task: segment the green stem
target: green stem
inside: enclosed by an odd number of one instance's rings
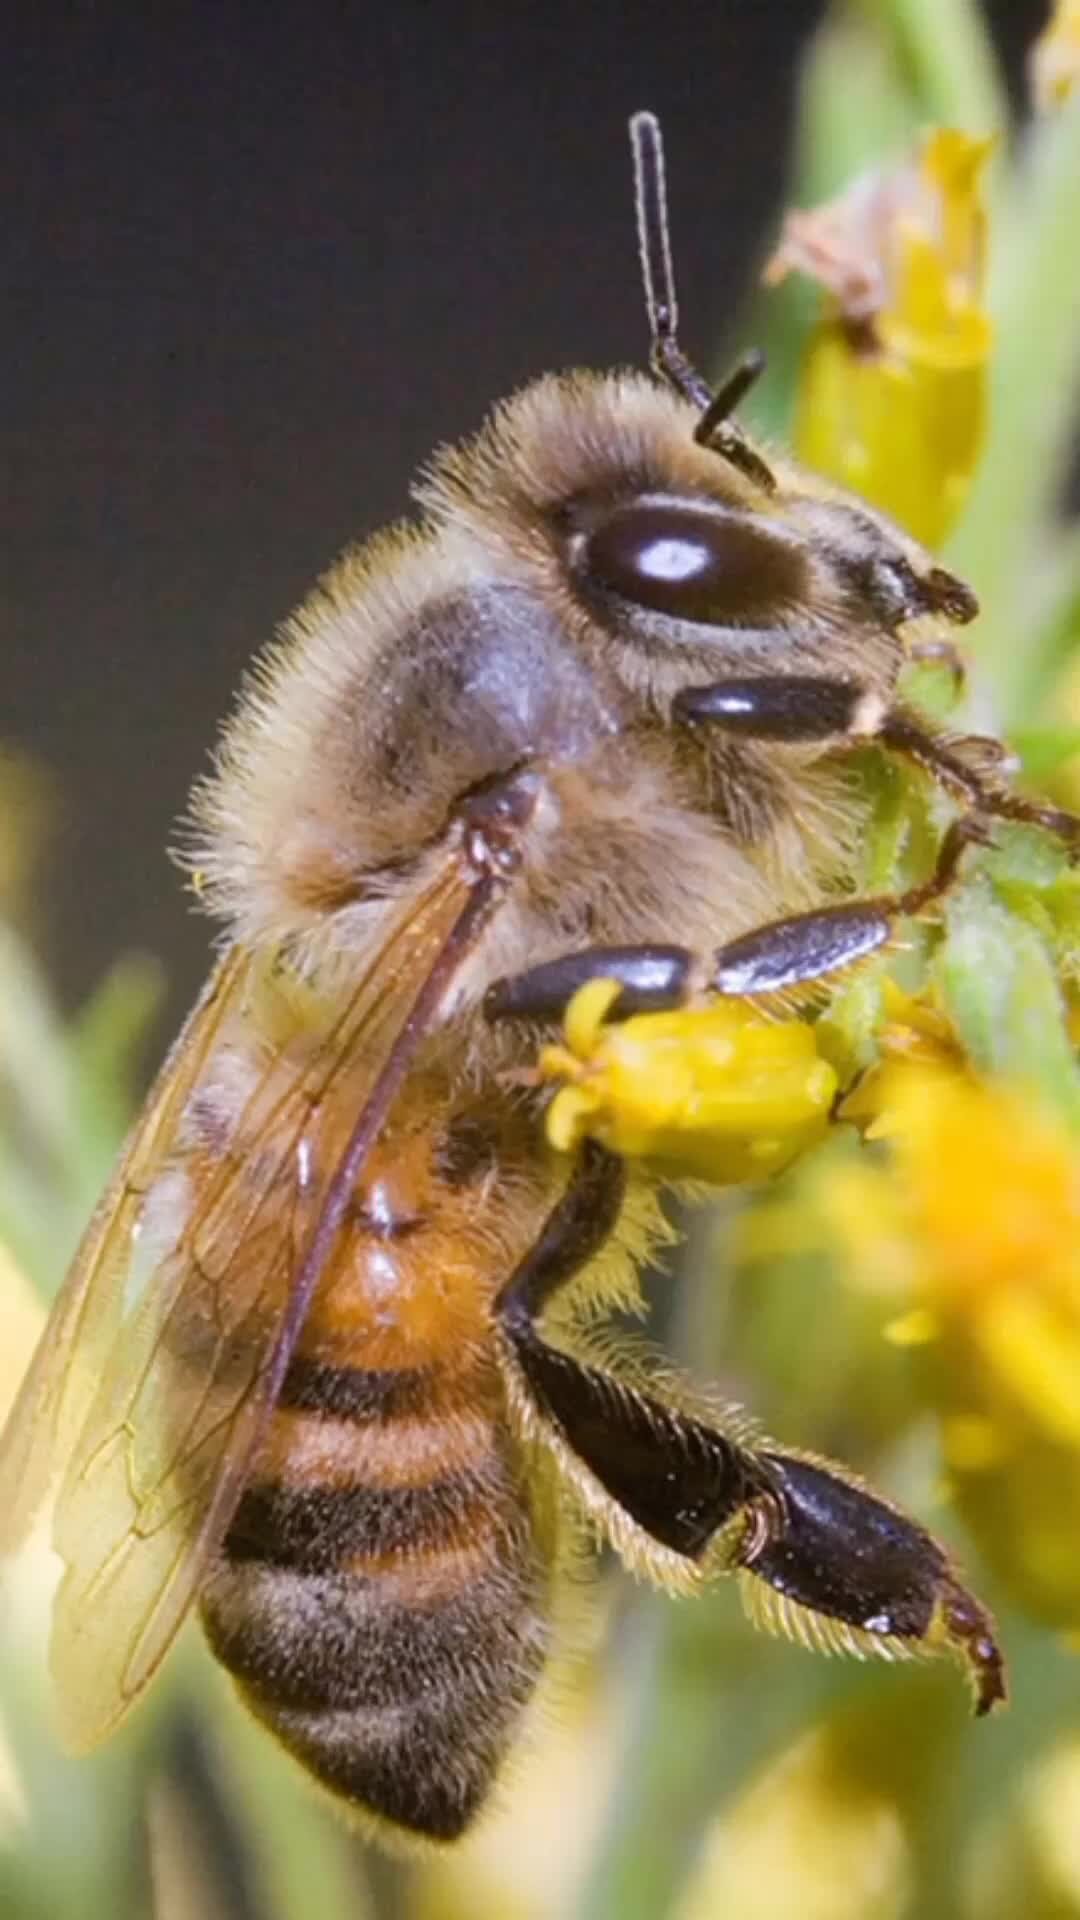
[[[618,1747],[623,1759],[619,1787],[609,1811],[607,1826],[577,1909],[577,1920],[659,1920],[671,1913],[692,1869],[707,1825],[771,1752],[779,1750],[809,1718],[831,1676],[816,1663],[755,1638],[728,1593],[708,1599],[673,1602],[652,1597],[638,1607],[620,1663],[629,1702]]]
[[[622,1647],[615,1650],[624,1706],[616,1750],[623,1756],[619,1781],[577,1911],[577,1920],[658,1920],[670,1913],[691,1871],[707,1824],[768,1754],[791,1736],[833,1683],[836,1673],[754,1635],[730,1584],[711,1594],[682,1601],[642,1594],[631,1610]],[[707,1224],[697,1216],[677,1274],[676,1310],[667,1345],[678,1360],[693,1361],[694,1373],[708,1372],[722,1345],[727,1302],[717,1248],[722,1216],[715,1207]]]
[[[973,0],[852,0],[853,8],[888,36],[892,59],[897,63],[907,90],[924,120],[958,127],[972,134],[991,133],[1008,125],[1008,107],[987,33],[982,8]]]
[[[846,8],[832,11],[810,42],[801,77],[788,203],[805,209],[830,199],[885,156],[905,150],[918,126],[917,108],[904,91],[881,34],[872,23]],[[766,353],[767,372],[748,403],[747,417],[761,435],[791,441],[795,398],[805,345],[820,304],[819,290],[802,275],[791,275],[777,289],[758,290],[741,336],[758,342]]]
[[[1014,186],[998,222],[991,304],[997,331],[990,444],[967,513],[949,552],[950,562],[975,582],[985,609],[977,643],[996,689],[1001,710],[1014,725],[1026,723],[1044,676],[1043,648],[1058,645],[1052,622],[1034,633],[1030,609],[1044,562],[1047,528],[1052,521],[1075,440],[1080,381],[1080,107],[1079,102],[1036,127],[1027,143]]]

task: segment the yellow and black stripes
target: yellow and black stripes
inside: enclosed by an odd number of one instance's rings
[[[359,1421],[398,1417],[414,1414],[431,1404],[433,1378],[429,1368],[389,1368],[377,1369],[327,1364],[300,1352],[294,1355],[287,1370],[277,1407]]]
[[[372,1487],[361,1484],[297,1490],[281,1484],[257,1484],[246,1490],[225,1540],[225,1550],[232,1563],[250,1561],[303,1573],[333,1571],[357,1553],[365,1565],[376,1557],[415,1548],[422,1541],[426,1554],[451,1545],[497,1490],[490,1471],[466,1469],[424,1486]]]
[[[370,1370],[336,1367],[295,1357],[260,1463],[236,1510],[203,1596],[204,1623],[213,1650],[235,1677],[253,1710],[329,1789],[391,1821],[434,1839],[450,1839],[463,1830],[487,1795],[547,1652],[546,1579],[534,1543],[527,1495],[518,1481],[493,1370],[455,1375],[435,1368]]]

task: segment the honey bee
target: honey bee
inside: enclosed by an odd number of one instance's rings
[[[344,555],[254,670],[194,803],[187,858],[226,935],[221,957],[159,1076],[59,1297],[1,1444],[0,1513],[9,1550],[59,1477],[53,1537],[66,1569],[55,1606],[52,1661],[65,1740],[83,1750],[111,1732],[145,1691],[191,1608],[250,1709],[326,1789],[400,1832],[450,1842],[487,1801],[549,1658],[563,1543],[583,1521],[661,1588],[690,1591],[718,1571],[738,1571],[766,1625],[855,1651],[952,1653],[970,1676],[979,1713],[1005,1696],[994,1625],[937,1541],[846,1469],[762,1439],[739,1414],[586,1331],[605,1307],[633,1296],[635,1263],[660,1218],[654,1180],[593,1141],[566,1157],[545,1145],[539,1087],[522,1085],[539,1039],[585,981],[615,980],[621,1015],[813,986],[874,951],[950,886],[966,847],[996,815],[1033,821],[1073,842],[1079,823],[1014,795],[982,745],[938,734],[897,698],[910,621],[936,616],[940,635],[976,613],[972,592],[872,509],[755,446],[732,419],[755,363],[712,392],[679,347],[658,124],[643,113],[631,121],[640,245],[652,341],[650,371],[546,375],[497,407],[474,440],[436,454],[416,491],[420,515]],[[844,757],[869,745],[913,762],[960,803],[931,874],[906,892],[860,899],[851,888],[863,818]]]

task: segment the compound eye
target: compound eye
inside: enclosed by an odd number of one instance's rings
[[[676,503],[639,501],[616,507],[592,527],[585,544],[584,568],[592,581],[629,602],[677,619],[713,625],[761,625],[776,617],[784,605],[798,598],[805,572],[797,546],[742,513],[702,510]]]

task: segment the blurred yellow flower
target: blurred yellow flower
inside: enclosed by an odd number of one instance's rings
[[[842,1118],[863,1126],[869,1137],[885,1137],[890,1130],[894,1092],[899,1095],[910,1082],[910,1069],[916,1065],[963,1071],[966,1059],[950,1020],[927,993],[909,995],[887,976],[881,983],[881,1008],[884,1023],[879,1038],[878,1058],[845,1097],[840,1110]]]
[[[789,211],[779,247],[764,272],[767,285],[796,270],[817,280],[827,293],[821,320],[811,337],[800,383],[795,438],[799,454],[812,468],[871,499],[932,548],[942,543],[966,500],[983,443],[992,328],[984,305],[986,225],[982,175],[993,141],[939,128],[925,136],[915,158],[896,168],[861,176],[839,198],[811,211]]]
[[[896,1343],[927,1350],[918,1372],[921,1390],[940,1416],[943,1455],[953,1497],[986,1552],[1028,1610],[1065,1628],[1080,1625],[1080,1558],[1075,1545],[1075,1515],[1080,1509],[1080,1141],[1058,1115],[1042,1107],[1027,1088],[980,1078],[953,1056],[955,1045],[934,1008],[895,995],[892,1008],[904,1016],[881,1060],[842,1108],[844,1117],[862,1120],[887,1150],[883,1158],[812,1169],[800,1193],[780,1205],[790,1215],[789,1240],[800,1217],[804,1243],[835,1248],[853,1285],[880,1291],[887,1275],[894,1311],[884,1330]],[[756,1251],[753,1229],[746,1243],[752,1258]]]
[[[541,1075],[563,1082],[547,1110],[547,1138],[557,1150],[569,1151],[586,1135],[629,1157],[659,1164],[674,1178],[699,1178],[723,1184],[762,1178],[786,1163],[824,1133],[836,1087],[836,1073],[818,1053],[812,1028],[797,1020],[775,1021],[744,1003],[722,1000],[706,1006],[632,1017],[618,1024],[606,1020],[621,990],[615,982],[603,980],[588,983],[574,996],[565,1019],[566,1045],[544,1048],[540,1060]]]
[[[1051,19],[1041,35],[1036,40],[1029,55],[1028,74],[1033,105],[1039,112],[1049,112],[1062,106],[1073,94],[1080,78],[1080,0],[1056,0]]]
[[[1075,1517],[1080,1508],[1080,1148],[1073,1133],[1022,1090],[939,1075],[919,1074],[895,1101],[891,1137],[895,1169],[910,1206],[911,1228],[920,1251],[920,1291],[940,1322],[940,1343],[929,1387],[943,1418],[943,1455],[956,1502],[989,1557],[1027,1610],[1064,1628],[1080,1624],[1080,1561],[1075,1542]]]
[[[1080,1448],[1080,1151],[1073,1136],[1056,1118],[1042,1111],[1026,1091],[919,1065],[893,1076],[882,1121],[891,1145],[891,1169],[880,1177],[895,1180],[920,1254],[918,1280],[922,1301],[940,1321],[943,1336],[962,1333],[982,1356],[999,1386],[1058,1438]]]
[[[1064,1920],[1080,1912],[1080,1743],[1073,1734],[1054,1745],[1010,1783],[1009,1806],[992,1808],[972,1849],[968,1870],[969,1898],[965,1906],[981,1920],[1010,1920],[1022,1913],[1025,1920]]]
[[[814,1728],[796,1741],[762,1772],[706,1834],[704,1849],[677,1912],[677,1920],[713,1920],[728,1913],[742,1920],[885,1920],[898,1920],[909,1910],[912,1877],[902,1784],[889,1775],[889,1742],[881,1738],[880,1712],[871,1718],[848,1715]],[[913,1751],[925,1734],[922,1729],[912,1741]]]

